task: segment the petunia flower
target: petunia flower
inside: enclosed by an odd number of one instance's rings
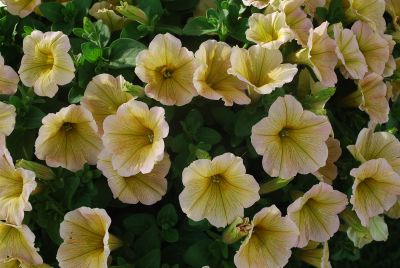
[[[3,58],[0,53],[0,94],[11,95],[15,94],[17,90],[17,86],[19,81],[19,77],[17,73],[10,66],[4,65],[4,58]]]
[[[385,67],[382,76],[386,78],[392,76],[397,67],[395,59],[393,55],[394,48],[396,44],[396,43],[393,38],[393,36],[388,34],[381,35],[387,42],[389,46],[389,58],[385,65]]]
[[[314,29],[310,29],[310,33],[308,38],[307,47],[302,49],[296,53],[294,60],[295,62],[305,64],[309,66],[313,71],[318,79],[324,86],[329,87],[333,87],[337,82],[337,77],[334,70],[336,65],[338,61],[336,54],[336,42],[329,37],[327,33],[328,22],[321,23],[321,25]]]
[[[230,106],[234,103],[241,104],[247,104],[251,102],[244,91],[246,84],[234,76],[227,73],[227,71],[230,66],[231,47],[223,42],[218,42],[214,40],[207,40],[200,45],[199,49],[195,54],[196,59],[198,62],[198,66],[194,74],[194,84],[199,94],[200,95],[206,98],[214,100],[222,99],[226,106]]]
[[[296,246],[301,248],[307,245],[310,240],[317,242],[327,242],[338,230],[340,224],[338,214],[345,209],[348,202],[346,195],[334,189],[329,185],[321,181],[319,184],[315,185],[302,196],[298,198],[291,204],[287,208],[288,217],[295,222],[300,231],[300,235]]]
[[[52,268],[52,267],[45,263],[37,265],[33,265],[14,258],[15,259],[10,259],[3,262],[0,261],[0,266],[3,268]]]
[[[387,81],[386,83],[387,87],[387,91],[386,98],[391,100],[394,102],[397,100],[400,95],[400,81],[398,80],[395,80],[391,81]],[[395,59],[396,69],[398,72],[400,69],[400,58],[396,58],[398,59]]]
[[[69,41],[68,36],[59,31],[42,33],[41,31],[35,30],[30,35],[25,37],[23,43],[23,49],[24,53],[19,70],[20,78],[24,85],[29,87],[33,87],[36,94],[40,96],[54,97],[58,90],[58,85],[65,85],[71,82],[75,75],[75,68],[71,56],[67,53],[71,46]]]
[[[106,24],[112,32],[121,30],[124,26],[125,21],[124,18],[119,15],[114,11],[115,7],[110,1],[101,1],[93,4],[89,11],[89,14],[98,20],[102,20],[104,24]]]
[[[370,124],[382,123],[386,123],[388,121],[389,109],[390,111],[388,100],[386,99],[387,89],[386,85],[383,80],[383,77],[375,73],[368,73],[363,79],[358,81],[358,89],[343,99],[342,105],[346,107],[358,107],[361,111],[365,111],[369,115],[370,119]]]
[[[0,263],[14,258],[33,265],[39,265],[43,263],[41,256],[37,252],[37,250],[34,245],[35,237],[34,233],[30,230],[28,226],[22,225],[17,226],[0,221]]]
[[[111,161],[112,157],[110,153],[105,150],[99,155],[99,160],[97,166],[108,180],[108,184],[113,194],[114,198],[118,198],[121,202],[131,204],[136,204],[139,202],[146,205],[151,205],[161,200],[162,197],[166,194],[167,188],[167,183],[166,176],[170,168],[171,164],[168,154],[165,154],[162,160],[156,163],[150,173],[145,174],[139,173],[133,176],[125,177],[120,176],[113,167]]]
[[[22,18],[26,17],[27,16],[34,11],[35,8],[41,4],[41,0],[3,0],[7,7],[7,10],[10,14],[18,16]]]
[[[340,141],[331,137],[330,136],[326,142],[328,149],[328,158],[327,158],[325,166],[320,168],[319,170],[314,173],[313,174],[320,180],[326,183],[331,185],[333,181],[337,176],[338,172],[337,166],[334,163],[338,160],[341,155],[342,151],[340,145]]]
[[[381,35],[376,32],[366,23],[361,21],[356,21],[353,25],[351,29],[356,36],[359,47],[364,56],[370,72],[374,72],[379,75],[382,75],[384,71],[386,63],[389,59],[390,49],[389,44]]]
[[[37,185],[35,181],[35,172],[20,168],[15,168],[10,155],[6,149],[4,153],[0,158],[0,220],[4,220],[9,223],[17,225],[21,224],[24,217],[24,211],[31,211],[32,207],[29,201],[29,197]]]
[[[339,60],[340,69],[345,78],[358,79],[362,79],[368,70],[368,66],[364,57],[364,56],[360,50],[358,44],[355,34],[351,30],[347,29],[343,29],[342,24],[335,24],[333,28],[334,36],[337,45],[336,50],[336,54]]]
[[[271,0],[242,0],[243,4],[246,6],[253,6],[259,9],[262,9],[266,7],[270,4]]]
[[[80,104],[91,112],[97,124],[99,130],[99,134],[102,135],[103,133],[103,122],[106,117],[110,115],[115,114],[119,106],[127,102],[134,97],[130,94],[128,92],[124,92],[123,89],[125,81],[121,75],[115,78],[111,75],[107,74],[101,74],[93,77],[92,81],[88,84],[83,97]]]
[[[293,177],[298,173],[305,174],[316,172],[319,168],[325,166],[328,155],[328,148],[326,142],[332,130],[327,117],[323,116],[318,116],[309,111],[304,111],[300,103],[292,95],[287,95],[280,97],[271,105],[268,115],[252,127],[251,143],[259,155],[263,155],[262,161],[264,170],[272,177],[280,177],[285,179],[289,179]]]
[[[310,241],[306,247],[297,250],[294,254],[296,258],[314,267],[319,268],[330,268],[332,267],[329,260],[329,249],[328,242],[325,242],[321,244],[313,241]]]
[[[140,52],[136,58],[137,66],[136,64],[135,72],[139,79],[146,83],[145,92],[149,97],[155,99],[165,105],[174,105],[181,106],[190,102],[197,92],[193,84],[193,74],[196,67],[193,54],[189,50],[182,46],[181,41],[177,38],[167,32],[166,34],[158,34],[151,42],[148,49]]]
[[[305,0],[304,3],[304,9],[307,14],[311,17],[315,17],[317,8],[326,6],[326,0]]]
[[[285,14],[281,12],[274,12],[266,15],[258,13],[255,13],[251,15],[248,22],[249,26],[245,33],[247,39],[256,43],[266,48],[274,49],[278,49],[283,44],[293,39],[293,35],[291,30],[288,26],[285,21]]]
[[[400,29],[400,2],[396,0],[385,0],[386,4],[386,10],[390,15],[392,18],[392,23],[397,31]]]
[[[349,6],[345,13],[346,17],[349,21],[353,21],[360,20],[364,22],[369,24],[375,31],[382,33],[386,30],[386,24],[383,15],[385,11],[385,0],[348,0]]]
[[[184,189],[179,196],[179,202],[184,213],[193,220],[198,221],[205,218],[213,225],[217,227],[224,227],[229,224],[237,218],[243,216],[244,209],[254,204],[260,197],[258,193],[259,186],[253,176],[246,174],[246,170],[242,158],[236,156],[230,153],[226,153],[216,157],[212,160],[204,159],[200,159],[193,162],[183,170],[182,179]]]
[[[46,115],[42,120],[43,124],[39,130],[39,134],[35,144],[35,154],[40,160],[45,160],[47,165],[51,167],[62,167],[72,171],[76,171],[82,169],[85,163],[93,164],[97,164],[97,157],[102,147],[101,140],[97,133],[97,127],[95,122],[91,113],[83,107],[72,104],[70,106],[62,108],[59,112]]]
[[[385,214],[386,215],[390,218],[395,219],[399,219],[400,217],[400,198],[399,196],[396,202]]]
[[[298,229],[294,223],[287,217],[282,217],[278,208],[274,205],[264,208],[254,215],[252,223],[252,227],[248,235],[241,245],[234,257],[234,262],[237,267],[242,268],[263,267],[270,268],[283,267],[287,264],[291,254],[291,249],[295,246],[299,233]]]
[[[400,142],[394,135],[390,133],[385,131],[379,132],[374,133],[373,129],[365,128],[359,132],[357,139],[356,144],[347,146],[347,150],[348,149],[355,159],[363,163],[369,160],[383,158],[389,163],[396,172],[400,175]]]
[[[68,212],[65,216],[63,221],[60,226],[60,237],[64,240],[57,252],[57,259],[61,268],[89,267],[108,268],[107,259],[111,251],[123,245],[122,242],[117,238],[108,232],[112,220],[104,209],[82,207],[72,211]]]
[[[362,164],[359,168],[355,168],[351,170],[350,175],[354,177],[355,179],[352,189],[353,191],[350,201],[360,220],[363,226],[368,226],[370,218],[378,215],[390,209],[396,203],[398,194],[400,196],[400,175],[397,174],[386,160],[382,158],[370,160]]]
[[[292,64],[282,64],[283,58],[281,52],[276,49],[268,49],[258,45],[256,45],[251,47],[247,50],[236,46],[232,48],[232,52],[230,60],[231,62],[231,68],[228,69],[228,73],[237,77],[248,84],[250,95],[259,94],[268,94],[287,83],[291,82],[297,72],[297,66]]]
[[[13,105],[0,102],[0,135],[7,136],[11,134],[14,129],[16,121],[16,109]]]
[[[150,110],[146,103],[134,100],[121,105],[118,109],[116,114],[108,116],[104,121],[103,125],[104,129],[103,142],[106,150],[110,152],[112,156],[112,165],[120,176],[129,177],[137,174],[140,172],[144,174],[151,172],[155,164],[163,158],[164,152],[164,140],[167,136],[170,128],[165,120],[165,112],[163,108],[159,107],[152,107]]]

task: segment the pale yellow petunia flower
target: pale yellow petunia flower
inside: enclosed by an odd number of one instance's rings
[[[104,150],[99,156],[99,160],[97,166],[108,180],[108,184],[113,194],[114,198],[118,198],[121,202],[131,204],[136,204],[139,202],[146,205],[151,205],[161,200],[162,197],[166,194],[167,188],[167,179],[165,178],[170,168],[171,164],[169,156],[165,152],[163,159],[155,164],[150,173],[145,174],[139,173],[133,176],[125,177],[120,176],[113,167],[111,161],[112,157],[110,153]]]
[[[194,74],[194,84],[199,94],[200,95],[206,98],[214,100],[223,99],[225,106],[230,106],[234,103],[240,104],[242,105],[250,103],[250,100],[244,91],[246,88],[246,84],[234,76],[227,73],[227,71],[230,66],[231,47],[227,44],[223,42],[218,42],[214,40],[207,40],[201,44],[198,50],[195,54],[196,59],[198,62],[198,66]]]
[[[16,110],[14,106],[13,105],[0,102],[0,135],[7,136],[11,134],[14,129],[16,121]]]
[[[264,208],[253,216],[252,227],[248,235],[241,245],[234,258],[235,265],[239,268],[251,268],[255,267],[276,268],[284,267],[287,263],[291,255],[291,248],[294,247],[299,234],[298,228],[296,226],[288,217],[282,217],[278,208],[274,205]]]
[[[246,6],[253,6],[259,9],[262,9],[266,7],[270,4],[271,0],[242,0],[243,4]]]
[[[182,47],[181,41],[177,38],[167,32],[166,34],[158,34],[151,42],[148,49],[141,52],[137,55],[135,72],[139,79],[147,84],[145,88],[146,95],[160,102],[165,105],[174,105],[181,106],[190,102],[197,92],[193,84],[193,74],[196,66],[193,53],[184,47]]]
[[[164,140],[167,136],[170,128],[165,120],[165,112],[163,108],[159,107],[152,107],[150,110],[146,103],[134,100],[130,101],[120,106],[116,114],[108,116],[104,121],[103,125],[104,129],[103,142],[106,150],[110,152],[112,156],[112,165],[119,175],[127,177],[138,174],[140,172],[145,174],[151,172],[155,164],[163,158],[164,152]]]
[[[71,82],[75,76],[75,68],[71,57],[68,53],[71,46],[69,41],[68,36],[59,31],[42,33],[41,31],[35,30],[30,35],[25,37],[23,43],[23,49],[24,53],[19,70],[20,78],[24,85],[34,88],[35,93],[40,96],[54,97],[58,90],[58,85],[65,85]]]
[[[297,173],[306,174],[315,172],[320,168],[324,166],[328,157],[328,148],[326,142],[332,130],[331,126],[326,116],[318,116],[309,111],[304,111],[300,103],[292,95],[287,95],[280,97],[271,105],[268,115],[252,127],[251,142],[257,153],[263,156],[262,164],[264,169],[271,177],[280,177],[286,179],[294,177]]]
[[[329,260],[329,249],[328,242],[325,242],[321,244],[313,241],[310,241],[306,247],[299,249],[294,253],[295,257],[308,264],[314,267],[319,268],[330,268],[332,267]]]
[[[19,81],[19,77],[17,73],[15,72],[13,68],[4,64],[4,59],[0,53],[0,94],[11,95],[15,94],[17,90],[17,88]]]
[[[59,248],[57,254],[57,259],[61,268],[91,267],[102,268],[108,268],[107,259],[111,251],[123,245],[122,242],[117,238],[108,232],[112,220],[104,209],[81,207],[66,214],[63,221],[60,226],[60,236],[64,241]]]
[[[27,16],[34,11],[35,8],[41,4],[41,0],[3,0],[7,7],[8,12],[12,14],[20,17],[23,18]]]
[[[318,179],[328,184],[332,184],[333,180],[337,177],[338,171],[337,167],[334,163],[340,158],[342,151],[340,145],[340,141],[331,137],[330,136],[326,142],[326,143],[328,147],[328,158],[327,158],[325,166],[320,168],[317,172],[313,173]]]
[[[386,24],[383,15],[385,11],[385,0],[348,0],[349,6],[345,12],[346,18],[351,21],[361,20],[367,23],[376,31],[380,33],[384,32],[386,28]]]
[[[39,130],[39,134],[35,144],[35,154],[40,160],[45,160],[47,165],[53,167],[62,167],[72,171],[76,171],[82,169],[85,163],[93,164],[97,164],[97,157],[102,148],[101,140],[97,132],[97,127],[95,122],[91,113],[83,107],[72,104],[72,105],[63,108],[57,113],[50,113],[41,120],[43,124]]]
[[[1,263],[0,261],[0,267],[5,268],[52,268],[50,265],[43,263],[44,264],[34,265],[27,263],[26,263],[17,259],[11,259]]]
[[[230,153],[226,153],[216,157],[212,160],[204,159],[200,159],[193,162],[183,170],[182,178],[184,189],[179,196],[179,200],[182,210],[190,218],[196,221],[199,221],[205,218],[213,225],[217,227],[224,227],[236,219],[244,214],[244,209],[254,204],[260,197],[258,193],[259,189],[259,185],[251,175],[247,174],[242,158],[236,156]]]

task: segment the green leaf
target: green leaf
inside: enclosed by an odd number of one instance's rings
[[[183,33],[184,35],[195,36],[209,34],[218,32],[217,31],[217,29],[213,24],[209,23],[207,18],[205,17],[197,17],[193,19],[192,19],[187,23],[183,29]]]
[[[156,225],[156,220],[154,216],[150,214],[138,213],[140,214],[133,214],[128,217],[123,221],[123,225],[127,231],[135,235],[138,235],[142,233],[150,227]]]
[[[135,268],[159,268],[161,264],[161,253],[160,249],[155,249],[150,251],[142,257],[135,262]]]
[[[311,95],[307,95],[301,102],[304,108],[305,109],[309,110],[317,114],[325,114],[324,106],[334,94],[336,90],[336,88],[332,87],[328,88],[322,89],[320,91]]]
[[[39,7],[40,11],[43,13],[43,16],[52,22],[56,22],[63,21],[64,19],[63,11],[65,8],[62,4],[55,2],[49,2],[45,3],[42,3]]]
[[[162,230],[161,235],[161,236],[166,242],[173,243],[177,242],[179,239],[179,233],[177,229],[172,228],[170,229]]]
[[[158,16],[162,15],[164,11],[160,0],[139,0],[138,3],[139,8],[141,8],[149,17]]]
[[[205,240],[201,240],[194,244],[189,247],[184,254],[183,258],[185,263],[191,266],[196,267],[200,267],[208,265],[211,258],[211,255],[208,249],[209,245],[214,241],[209,239],[203,239]]]
[[[237,119],[235,123],[235,127],[234,131],[236,136],[241,137],[249,136],[251,133],[251,129],[254,124],[255,124],[262,119],[261,118],[265,116],[264,114],[250,111],[248,110],[240,110],[237,115]]]
[[[24,124],[25,128],[30,129],[35,129],[39,128],[42,124],[42,119],[46,114],[43,112],[38,108],[34,106],[31,106],[29,109],[28,113],[26,115],[26,123]]]
[[[72,201],[73,197],[77,190],[80,184],[80,178],[77,176],[70,176],[72,177],[65,178],[64,189],[64,200],[66,204],[68,209],[72,209],[73,208]]]
[[[133,248],[135,252],[138,256],[143,255],[144,255],[150,251],[156,249],[160,249],[161,243],[161,239],[158,228],[155,226],[150,226],[150,228],[149,228],[141,234],[139,236],[136,240],[134,244],[134,248]]]
[[[206,127],[202,127],[197,131],[197,135],[198,140],[209,144],[212,145],[218,144],[221,141],[222,137],[218,132],[213,129]]]
[[[110,48],[110,53],[109,58],[110,68],[116,68],[116,69],[132,67],[136,66],[136,57],[138,53],[146,48],[146,46],[139,42],[133,39],[123,38],[118,39],[111,43]]]
[[[342,0],[332,0],[330,3],[328,13],[328,19],[327,17],[328,22],[332,24],[345,21],[345,16],[343,2]]]
[[[69,103],[73,104],[78,103],[82,100],[84,92],[82,89],[76,86],[75,86],[71,88],[68,94],[68,99]]]
[[[81,45],[82,53],[86,60],[92,63],[94,63],[98,61],[102,56],[102,49],[95,44],[90,42],[86,42]]]
[[[178,221],[178,216],[175,207],[171,204],[169,203],[161,208],[157,215],[157,222],[160,227],[165,230],[166,229],[168,229],[176,225]]]

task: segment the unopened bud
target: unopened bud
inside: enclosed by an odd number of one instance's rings
[[[121,5],[116,7],[116,9],[119,13],[125,17],[130,20],[132,20],[144,25],[148,25],[149,20],[148,17],[144,11],[137,7],[132,5],[130,5],[126,2],[121,2]]]
[[[125,81],[123,84],[123,86],[122,90],[129,93],[134,96],[137,97],[141,97],[145,96],[144,89],[143,87],[136,85],[133,84],[129,82]]]
[[[249,222],[249,218],[245,218],[237,217],[234,222],[231,223],[224,232],[222,236],[222,241],[227,244],[232,244],[244,237],[247,236],[252,227],[251,223]]]
[[[52,169],[46,166],[35,162],[22,159],[17,161],[16,162],[16,167],[25,169],[33,171],[38,179],[45,180],[52,180],[56,178],[56,174],[54,173]]]

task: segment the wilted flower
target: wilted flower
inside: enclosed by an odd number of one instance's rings
[[[24,225],[18,225],[20,226],[13,225],[0,221],[0,264],[5,261],[15,258],[24,262],[34,265],[38,265],[43,263],[41,256],[37,252],[37,250],[34,245],[35,237],[34,233],[30,230],[28,226]]]
[[[382,75],[384,71],[386,63],[389,59],[389,51],[390,53],[389,43],[369,26],[366,22],[358,21],[353,24],[351,30],[355,33],[358,43],[359,47],[365,58],[367,64],[369,68],[369,71],[374,72],[379,75]]]
[[[294,221],[299,228],[300,234],[297,247],[303,247],[307,245],[310,240],[317,242],[326,242],[334,235],[339,228],[340,224],[338,214],[345,209],[348,203],[347,196],[340,192],[335,190],[329,185],[321,181],[319,184],[315,185],[301,197],[297,198],[287,209],[288,217]]]
[[[182,178],[184,189],[179,196],[180,205],[183,211],[190,218],[196,221],[206,218],[211,224],[217,227],[224,227],[229,224],[237,218],[243,216],[244,208],[250,207],[260,198],[258,192],[259,186],[255,179],[250,175],[246,173],[242,158],[236,156],[230,153],[226,153],[216,157],[212,161],[207,159],[200,159],[193,162],[183,170]]]
[[[102,147],[101,140],[97,133],[97,126],[90,112],[83,107],[72,104],[72,105],[63,108],[55,114],[51,113],[46,116],[41,120],[43,124],[39,130],[39,135],[35,143],[35,154],[40,160],[45,160],[47,165],[53,167],[62,167],[72,171],[76,171],[82,169],[85,163],[93,164],[97,164],[97,157]]]
[[[197,92],[193,84],[193,74],[196,67],[193,54],[189,50],[182,46],[181,41],[177,38],[167,32],[166,34],[158,34],[151,42],[148,49],[140,52],[137,56],[136,61],[137,63],[135,71],[140,80],[146,83],[145,91],[148,96],[155,99],[165,105],[174,105],[181,106],[190,102]]]
[[[266,48],[277,49],[283,44],[293,39],[291,30],[288,26],[285,21],[285,14],[281,12],[274,12],[266,15],[258,13],[252,14],[249,19],[249,27],[246,31],[246,38]]]
[[[331,132],[331,126],[328,120],[325,116],[318,116],[309,111],[304,111],[300,103],[292,95],[285,95],[284,97],[280,97],[271,105],[268,116],[253,126],[252,130],[251,141],[253,146],[258,154],[263,155],[263,168],[272,177],[280,177],[286,179],[294,177],[297,173],[306,174],[314,172],[325,165],[328,157],[328,148],[326,142]]]
[[[298,229],[294,223],[289,218],[281,216],[281,213],[275,205],[264,208],[253,216],[252,227],[248,235],[241,245],[234,258],[234,262],[236,266],[241,268],[264,267],[270,268],[283,267],[287,264],[288,260],[291,255],[291,248],[295,246],[299,233]]]
[[[352,189],[353,191],[350,201],[360,220],[363,226],[368,226],[369,219],[382,213],[390,209],[397,202],[397,196],[400,195],[400,177],[385,159],[381,158],[370,160],[364,163],[358,168],[352,169],[350,173],[355,179]]]
[[[34,11],[35,8],[41,4],[41,0],[3,0],[7,7],[8,12],[12,14],[20,17],[23,18],[27,16]]]
[[[11,134],[14,129],[16,120],[16,110],[14,106],[13,105],[0,102],[0,135],[2,135],[7,136]]]
[[[362,79],[368,70],[368,66],[364,57],[362,53],[359,48],[355,34],[351,30],[347,29],[343,29],[342,24],[335,24],[333,29],[334,35],[335,40],[337,45],[336,50],[336,54],[339,60],[340,69],[345,78],[358,79]]]
[[[321,244],[313,241],[309,241],[308,245],[305,247],[297,250],[294,254],[297,258],[306,263],[314,267],[321,268],[331,268],[331,265],[329,259],[329,249],[328,242],[325,242]]]
[[[115,115],[111,115],[106,118],[103,125],[104,129],[103,142],[106,150],[110,152],[112,156],[112,165],[119,175],[127,177],[138,174],[140,172],[145,174],[151,172],[156,162],[162,160],[164,153],[164,139],[168,136],[169,128],[164,116],[165,112],[163,108],[159,107],[152,107],[150,110],[146,103],[134,100],[130,101],[120,106]]]
[[[124,18],[115,13],[114,9],[115,7],[108,1],[100,1],[102,2],[97,2],[93,4],[89,11],[89,14],[95,18],[99,20],[102,20],[104,24],[105,24],[109,27],[110,31],[116,31],[121,30],[124,26],[125,21]]]
[[[102,171],[107,180],[113,194],[114,198],[118,198],[121,202],[131,204],[136,204],[139,202],[146,205],[150,205],[159,201],[166,194],[167,188],[167,181],[165,177],[168,173],[171,163],[168,154],[165,154],[162,160],[156,163],[150,173],[145,174],[139,173],[135,175],[127,177],[123,177],[119,175],[112,165],[111,160],[112,157],[110,153],[103,149],[99,156],[99,160],[97,165],[98,169]]]
[[[246,104],[250,103],[250,100],[245,93],[246,84],[234,76],[227,73],[227,71],[230,66],[231,47],[223,42],[218,42],[214,40],[208,40],[201,44],[198,51],[196,51],[195,56],[199,64],[194,74],[194,84],[199,94],[200,95],[206,98],[214,100],[222,99],[227,107],[234,104],[232,103],[242,104]]]
[[[80,104],[91,112],[97,124],[99,130],[99,134],[102,135],[103,133],[103,122],[106,117],[110,115],[115,114],[117,110],[120,105],[129,101],[133,96],[127,92],[123,91],[125,80],[121,75],[115,78],[111,75],[107,74],[101,74],[94,77],[87,87],[85,91],[84,96]]]
[[[262,9],[266,7],[270,4],[271,0],[242,0],[244,5],[247,6],[253,6],[259,8],[257,9]]]
[[[250,47],[248,50],[235,46],[233,47],[230,60],[232,66],[228,69],[228,73],[234,75],[243,81],[247,83],[250,89],[250,94],[254,94],[253,91],[259,94],[268,94],[287,83],[291,82],[297,71],[296,65],[290,64],[282,64],[283,58],[281,52],[276,49],[268,49],[258,45]]]
[[[336,165],[334,164],[339,158],[342,152],[340,145],[340,141],[331,137],[330,136],[326,142],[328,149],[328,158],[327,158],[325,166],[320,168],[317,172],[313,173],[318,179],[328,184],[332,184],[333,180],[337,177],[338,171]]]
[[[68,36],[59,31],[42,33],[41,31],[35,30],[30,35],[25,37],[23,43],[23,48],[24,54],[19,71],[21,81],[28,87],[33,87],[36,94],[40,96],[54,97],[58,90],[58,85],[65,85],[71,82],[75,75],[75,68],[71,56],[67,53],[71,46],[69,41]]]
[[[386,28],[386,24],[383,15],[385,11],[385,0],[348,0],[350,5],[347,9],[345,13],[347,19],[353,21],[360,20],[367,23],[376,31],[383,33]]]
[[[117,238],[108,232],[112,220],[104,209],[81,207],[66,214],[60,228],[60,236],[64,241],[59,248],[57,254],[57,259],[61,268],[90,267],[107,268],[107,259],[111,251],[123,245],[122,242]]]
[[[19,77],[18,75],[10,66],[4,65],[4,58],[3,58],[0,53],[0,94],[11,95],[15,94],[17,90],[17,86],[19,81]]]

